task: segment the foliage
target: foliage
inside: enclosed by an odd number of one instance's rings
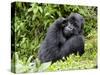
[[[12,10],[16,11],[15,12],[13,16],[12,14],[11,25],[12,38],[15,38],[14,40],[12,39],[12,44],[11,44],[13,48],[12,49],[13,52],[15,47],[15,54],[12,59],[12,68],[16,68],[17,73],[28,72],[32,72],[49,71],[65,70],[76,69],[83,69],[94,68],[94,66],[97,66],[97,45],[97,7],[84,6],[68,5],[48,4],[36,3],[32,3],[16,2],[14,6],[12,3]],[[81,57],[78,56],[80,55],[74,56],[76,55],[70,55],[67,59],[64,59],[65,61],[60,60],[55,63],[51,65],[50,66],[50,62],[45,64],[45,65],[40,64],[39,67],[35,67],[35,70],[33,66],[30,66],[31,63],[36,65],[39,61],[36,59],[37,57],[38,52],[40,45],[44,38],[46,34],[48,28],[56,19],[60,17],[64,17],[68,16],[68,15],[73,12],[76,12],[82,14],[85,19],[84,31],[85,39],[85,54]],[[34,60],[34,63],[31,62]],[[46,66],[46,67],[43,66],[47,65]],[[40,66],[42,65],[43,67]]]
[[[14,59],[14,61],[12,61],[12,72],[15,72],[15,73],[27,73],[27,72],[42,72],[45,71],[51,65],[51,62],[43,63],[42,65],[38,59],[34,60],[34,62],[31,62],[32,56],[30,56],[26,62],[23,62],[22,60],[19,59],[18,53],[16,51],[14,55],[14,58],[13,59]],[[13,63],[15,63],[13,64]],[[15,59],[14,58],[15,58]]]

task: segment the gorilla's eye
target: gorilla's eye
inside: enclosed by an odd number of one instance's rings
[[[65,27],[69,24],[66,22],[62,24],[62,27]]]
[[[63,23],[64,24],[68,21],[66,20],[64,20]]]
[[[74,25],[76,28],[80,28],[79,27],[75,21]]]

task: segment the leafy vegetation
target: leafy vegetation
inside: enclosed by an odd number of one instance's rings
[[[31,3],[17,2],[12,4],[12,11],[13,9],[11,22],[12,42],[12,51],[16,50],[12,58],[12,72],[20,73],[33,72],[53,71],[71,70],[75,69],[87,69],[96,68],[97,66],[97,7],[84,6],[64,5],[53,4]],[[47,29],[56,19],[60,17],[64,17],[68,16],[68,15],[73,12],[76,12],[82,14],[85,19],[84,31],[85,39],[85,53],[81,58],[78,54],[77,56],[73,55],[73,54],[68,57],[67,56],[67,61],[64,57],[64,61],[61,60],[51,65],[51,62],[40,64],[40,62],[37,58],[37,54],[41,43],[46,35]],[[13,39],[14,38],[16,39]]]

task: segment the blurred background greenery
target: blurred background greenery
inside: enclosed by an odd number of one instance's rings
[[[12,47],[11,51],[15,53],[14,54],[12,57],[12,72],[21,73],[32,72],[51,71],[55,71],[60,70],[60,71],[64,70],[81,69],[85,69],[96,68],[97,66],[97,7],[87,6],[68,5],[67,4],[63,5],[59,4],[51,4],[35,3],[17,2],[11,4],[11,49]],[[51,63],[40,64],[39,60],[37,59],[37,55],[40,45],[44,38],[46,34],[48,28],[57,18],[62,17],[67,17],[71,12],[76,12],[81,14],[85,19],[84,31],[85,39],[85,53],[81,58],[78,54],[77,56],[73,55],[73,54],[68,57],[67,56],[68,60],[67,60],[64,58],[65,61],[60,60],[55,63],[51,65],[50,65]]]

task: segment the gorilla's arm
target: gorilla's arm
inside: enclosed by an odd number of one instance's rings
[[[62,47],[60,53],[61,57],[62,57],[66,56],[67,54],[67,56],[72,53],[75,53],[75,55],[78,51],[80,56],[84,53],[84,36],[80,35],[76,35],[78,36],[74,36],[67,40],[65,43]],[[62,55],[63,55],[64,56],[62,56]]]
[[[60,41],[64,41],[65,39],[61,37],[63,37],[60,29],[62,28],[60,27],[64,20],[64,18],[60,18],[58,19],[54,22],[52,26],[49,27],[51,28],[49,28],[45,39],[42,44],[40,48],[39,57],[39,58],[41,61],[42,62],[55,61],[58,59],[59,59],[59,55],[56,55],[59,53],[60,47],[58,46]]]

